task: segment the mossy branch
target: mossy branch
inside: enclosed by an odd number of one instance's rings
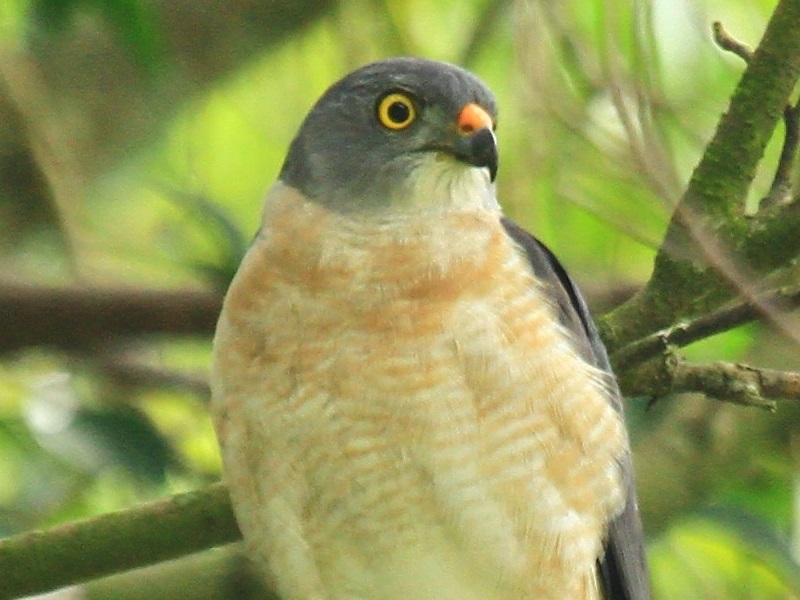
[[[614,371],[618,374],[634,369],[643,362],[656,357],[671,348],[681,347],[760,319],[775,321],[776,317],[800,306],[800,285],[787,288],[782,288],[760,295],[752,300],[728,306],[709,314],[703,315],[695,319],[679,323],[649,335],[619,349],[610,356]],[[631,394],[640,392],[632,389]]]
[[[0,599],[4,600],[44,592],[111,574],[149,565],[239,540],[240,535],[233,516],[227,490],[222,484],[215,484],[203,489],[184,494],[48,529],[28,532],[0,540]]]
[[[764,273],[781,265],[772,260],[759,264],[747,259],[754,253],[763,256],[764,235],[755,235],[751,220],[744,216],[744,202],[767,144],[789,101],[800,75],[800,0],[781,0],[772,16],[760,45],[754,51],[726,111],[692,176],[685,193],[675,211],[662,246],[656,257],[653,275],[645,287],[630,300],[599,321],[601,333],[612,351],[685,318],[711,311],[749,287],[750,273]],[[792,243],[789,250],[796,255],[799,244]],[[754,247],[751,237],[757,237],[760,245]]]
[[[625,382],[627,375],[623,377],[622,384],[633,386],[643,395],[649,396],[654,400],[672,394],[699,393],[720,401],[774,411],[778,400],[800,400],[800,373],[758,368],[749,365],[722,361],[705,364],[693,364],[685,361],[669,350],[657,360],[650,361],[640,369],[630,374],[631,382]]]

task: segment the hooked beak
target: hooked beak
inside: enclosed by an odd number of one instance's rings
[[[475,166],[488,168],[491,181],[495,180],[498,168],[498,154],[497,143],[493,128],[494,124],[492,118],[485,109],[474,103],[470,103],[464,106],[459,113],[457,120],[458,138],[455,143],[454,154],[457,159]]]

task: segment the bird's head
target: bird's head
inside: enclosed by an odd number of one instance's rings
[[[310,111],[291,145],[280,176],[282,182],[298,189],[310,199],[338,212],[435,209],[481,204],[495,206],[493,182],[497,171],[496,106],[492,94],[483,82],[465,70],[450,64],[417,58],[393,58],[368,65],[347,75],[327,90]]]

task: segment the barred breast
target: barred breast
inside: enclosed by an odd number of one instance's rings
[[[347,217],[326,211],[279,183],[267,204],[264,225],[232,285],[221,316],[214,348],[213,411],[236,515],[250,552],[287,600],[449,600],[598,599],[595,569],[608,521],[621,511],[624,501],[618,466],[626,444],[622,423],[609,402],[599,374],[580,359],[544,292],[499,222],[499,213],[488,208],[432,214]]]

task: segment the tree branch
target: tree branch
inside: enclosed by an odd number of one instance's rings
[[[718,362],[701,365],[693,365],[681,362],[676,368],[673,376],[672,393],[699,392],[716,399],[741,405],[773,410],[776,408],[776,399],[800,399],[800,373],[755,368],[746,364]]]
[[[719,47],[736,55],[746,62],[749,62],[753,54],[753,50],[747,45],[731,36],[725,29],[723,25],[719,20],[712,23],[712,29],[714,40]]]
[[[611,351],[687,317],[715,309],[741,291],[738,259],[742,266],[747,264],[741,254],[749,229],[748,220],[743,217],[744,201],[765,148],[800,76],[800,0],[780,0],[760,44],[754,52],[731,100],[729,108],[723,115],[716,131],[695,171],[670,223],[663,245],[656,258],[653,276],[639,294],[600,320],[599,327]],[[761,269],[758,264],[749,267]]]
[[[221,307],[220,295],[196,290],[174,291],[157,291],[68,288],[55,288],[3,285],[0,289],[0,312],[3,322],[0,332],[0,354],[33,345],[48,345],[70,350],[96,347],[122,337],[158,334],[207,336],[212,333]]]
[[[203,399],[209,399],[211,394],[207,376],[197,374],[183,373],[167,369],[154,367],[134,360],[127,360],[123,357],[108,356],[106,352],[102,357],[97,356],[94,364],[98,370],[100,375],[109,379],[114,385],[139,388],[173,389],[191,393]]]
[[[800,142],[800,103],[793,105],[788,105],[784,110],[783,118],[785,130],[785,137],[776,171],[768,194],[760,201],[760,208],[767,208],[771,206],[787,204],[792,201],[792,194],[795,175],[795,167],[797,160],[798,146]]]
[[[177,495],[158,501],[43,530],[28,532],[0,540],[0,600],[40,593],[118,572],[145,566],[236,541],[240,536],[231,508],[227,490],[222,484],[218,483],[201,490]]]
[[[670,347],[682,347],[697,341],[726,331],[761,318],[774,319],[774,313],[786,311],[800,306],[800,286],[777,290],[764,294],[753,300],[726,307],[715,312],[659,331],[627,345],[613,353],[610,358],[617,371],[627,370],[666,351]]]
[[[785,138],[776,172],[768,194],[759,202],[762,208],[791,202],[791,198],[794,165],[800,140],[800,105],[789,105],[784,108],[783,118],[785,129]],[[732,37],[724,28],[721,22],[713,22],[714,41],[723,49],[729,51],[738,56],[748,63],[751,59],[754,52],[748,46]]]
[[[739,363],[720,362],[698,365],[687,363],[671,349],[667,349],[659,359],[650,360],[639,368],[622,374],[620,384],[623,389],[634,389],[636,394],[651,397],[654,401],[668,395],[684,393],[701,393],[712,399],[770,410],[774,410],[778,399],[800,400],[800,373],[762,369]]]

